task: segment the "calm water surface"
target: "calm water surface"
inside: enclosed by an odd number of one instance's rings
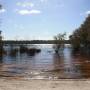
[[[72,54],[72,51],[70,47],[65,47],[64,51],[61,51],[60,54],[55,54],[53,48],[52,50],[52,45],[40,45],[36,47],[42,48],[41,49],[41,53],[36,54],[33,56],[32,56],[25,54],[21,54],[18,52],[16,56],[5,55],[1,58],[0,59],[0,76],[5,78],[14,77],[12,78],[17,77],[25,79],[55,79],[72,78],[76,79],[79,78],[90,78],[90,57],[87,57],[83,55],[81,55],[78,53],[74,54],[73,52]],[[9,47],[5,47],[5,48],[8,52],[9,54],[10,49]]]

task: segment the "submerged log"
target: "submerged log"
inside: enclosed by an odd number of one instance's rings
[[[20,46],[20,53],[24,53],[28,51],[28,48],[23,46]]]
[[[29,48],[22,46],[20,46],[20,53],[27,53],[28,55],[32,55],[32,56],[36,54],[37,53],[41,52],[41,49],[33,48]]]
[[[12,56],[16,56],[16,55],[18,51],[18,49],[14,49],[10,51],[9,55]]]
[[[41,50],[39,49],[33,48],[31,48],[27,50],[27,54],[32,55],[32,56],[36,54],[37,53],[41,52]]]

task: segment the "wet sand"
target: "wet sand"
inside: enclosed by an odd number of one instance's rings
[[[90,80],[78,80],[80,79],[76,80],[69,80],[71,79],[64,80],[66,79],[58,80],[25,80],[11,79],[0,79],[0,90],[90,90]]]

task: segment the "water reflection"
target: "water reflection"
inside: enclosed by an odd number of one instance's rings
[[[41,52],[34,55],[30,55],[26,53],[21,54],[18,52],[17,51],[16,55],[12,55],[8,54],[1,57],[0,58],[0,76],[16,77],[20,76],[21,77],[30,79],[35,78],[33,79],[42,78],[54,79],[67,78],[75,78],[73,79],[80,78],[90,78],[90,57],[82,56],[79,52],[77,53],[72,53],[72,49],[69,47],[67,47],[63,50],[65,51],[62,51],[58,54],[56,54],[53,50],[51,45],[49,45],[46,46],[46,44],[44,48],[42,44]],[[9,53],[10,49],[9,49],[5,49],[8,50]]]
[[[3,63],[3,55],[0,55],[0,63]]]
[[[54,54],[53,61],[54,59],[54,63],[53,63],[55,67],[54,66],[54,70],[59,72],[57,76],[59,77],[57,78],[80,78],[80,73],[81,75],[80,70],[80,68],[76,65],[75,64],[71,55],[71,49],[69,48],[65,48],[63,52],[62,51],[60,55],[56,54]]]

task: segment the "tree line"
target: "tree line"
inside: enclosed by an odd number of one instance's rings
[[[70,35],[70,40],[72,45],[75,51],[76,50],[88,51],[90,54],[89,50],[90,52],[90,15],[88,15],[88,16],[84,22],[83,21],[83,25],[82,23],[81,26],[75,30],[71,36]]]
[[[74,30],[72,34],[72,35],[69,36],[69,42],[71,43],[72,47],[72,48],[74,51],[78,51],[85,52],[90,54],[90,15],[88,15],[88,16],[85,20],[80,26],[80,27]],[[61,47],[62,49],[64,45],[63,41],[65,40],[65,38],[66,34],[64,32],[63,34],[59,34],[54,37],[55,43],[54,48],[57,53]],[[61,43],[58,44],[57,41],[58,43],[58,39],[60,43],[61,41]]]

